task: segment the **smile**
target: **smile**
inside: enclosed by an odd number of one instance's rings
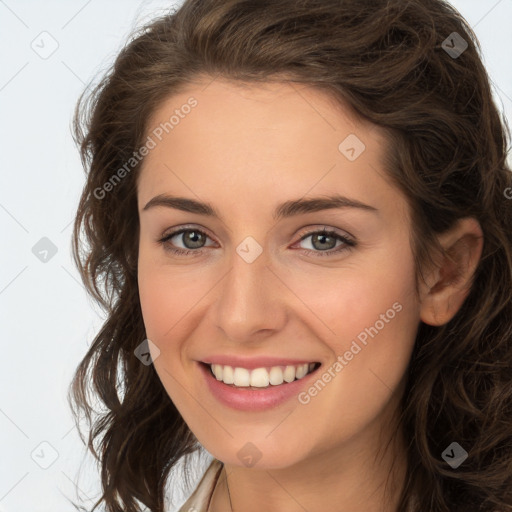
[[[275,356],[243,357],[234,355],[218,354],[208,356],[201,360],[196,360],[197,368],[202,377],[205,387],[201,387],[200,393],[206,390],[208,397],[229,408],[249,412],[255,412],[269,410],[285,404],[297,397],[312,381],[320,370],[322,363],[303,359],[293,359]]]
[[[242,367],[233,367],[228,365],[214,364],[209,365],[212,375],[219,381],[236,388],[267,388],[271,386],[277,386],[299,380],[316,369],[321,364],[312,362],[297,365],[275,366],[250,369]]]

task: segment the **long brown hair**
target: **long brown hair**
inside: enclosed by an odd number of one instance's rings
[[[384,128],[388,136],[387,174],[408,199],[412,214],[412,245],[418,279],[437,249],[436,237],[464,216],[478,219],[484,234],[484,248],[468,297],[454,318],[443,327],[419,326],[402,405],[402,426],[408,442],[408,472],[398,511],[512,511],[512,199],[512,175],[506,161],[510,130],[495,106],[477,38],[461,15],[444,0],[186,0],[181,7],[137,31],[98,85],[79,99],[75,120],[75,134],[87,176],[72,232],[74,258],[90,295],[106,310],[107,318],[76,371],[68,397],[79,428],[79,413],[84,412],[91,427],[86,444],[101,464],[102,495],[93,510],[102,503],[107,512],[136,512],[140,502],[154,512],[163,512],[166,480],[178,461],[201,448],[164,389],[152,365],[142,365],[133,352],[146,337],[136,284],[139,226],[136,195],[138,163],[106,192],[104,186],[146,141],[149,115],[165,100],[202,75],[251,82],[278,80],[309,84],[350,106],[362,117]],[[454,440],[468,452],[468,459],[455,471],[440,456]],[[468,45],[458,56],[446,48],[464,48],[455,31]],[[94,410],[91,395],[105,407],[103,411]]]

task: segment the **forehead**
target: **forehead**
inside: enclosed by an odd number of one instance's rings
[[[375,132],[378,138],[385,139],[385,132],[356,113],[348,103],[338,98],[334,98],[334,93],[308,84],[275,81],[269,82],[249,82],[230,80],[223,78],[208,79],[200,77],[163,101],[149,119],[148,130],[168,121],[174,112],[181,114],[178,120],[176,116],[171,131],[175,133],[178,123],[183,125],[187,117],[195,120],[185,124],[202,121],[211,123],[212,129],[219,125],[230,125],[234,128],[240,126],[244,128],[243,133],[253,134],[262,126],[268,133],[276,132],[283,128],[289,131],[292,124],[305,129],[311,133],[318,128],[342,132],[348,129],[361,132]],[[196,104],[193,109],[187,108],[192,99]],[[187,111],[184,116],[180,111],[182,109]]]
[[[144,160],[139,179],[139,193],[148,201],[152,195],[173,190],[204,197],[219,196],[219,202],[247,198],[246,209],[250,209],[250,202],[258,193],[267,197],[271,194],[278,199],[304,196],[307,192],[322,194],[333,190],[365,198],[382,195],[386,177],[382,167],[382,156],[386,146],[385,131],[356,115],[353,111],[324,92],[307,85],[284,82],[256,83],[241,83],[218,78],[213,80],[194,83],[161,103],[149,120],[147,134],[157,143]]]

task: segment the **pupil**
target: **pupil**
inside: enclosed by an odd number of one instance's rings
[[[331,237],[327,235],[321,234],[322,235],[317,235],[315,236],[315,240],[319,240],[320,238],[320,243],[326,243],[326,238],[327,240],[329,239],[333,240],[332,237]],[[326,248],[329,249],[333,247],[331,247]]]
[[[190,241],[194,243],[197,243],[197,239],[198,237],[201,238],[201,234],[195,231],[193,231],[191,230],[186,238]],[[195,246],[194,247],[195,249]]]

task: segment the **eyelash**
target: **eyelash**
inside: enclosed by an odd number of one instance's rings
[[[325,229],[319,230],[311,231],[303,235],[298,242],[300,242],[312,235],[319,234],[336,238],[344,243],[344,244],[335,249],[324,251],[305,249],[301,249],[304,254],[311,255],[315,257],[326,257],[353,249],[357,244],[356,242],[332,230],[329,230]],[[209,238],[208,234],[201,230],[196,228],[182,228],[172,232],[159,239],[158,242],[163,245],[165,250],[180,256],[186,256],[192,253],[196,255],[202,254],[202,249],[183,249],[172,247],[168,244],[168,241],[175,236],[190,231],[197,232]]]

